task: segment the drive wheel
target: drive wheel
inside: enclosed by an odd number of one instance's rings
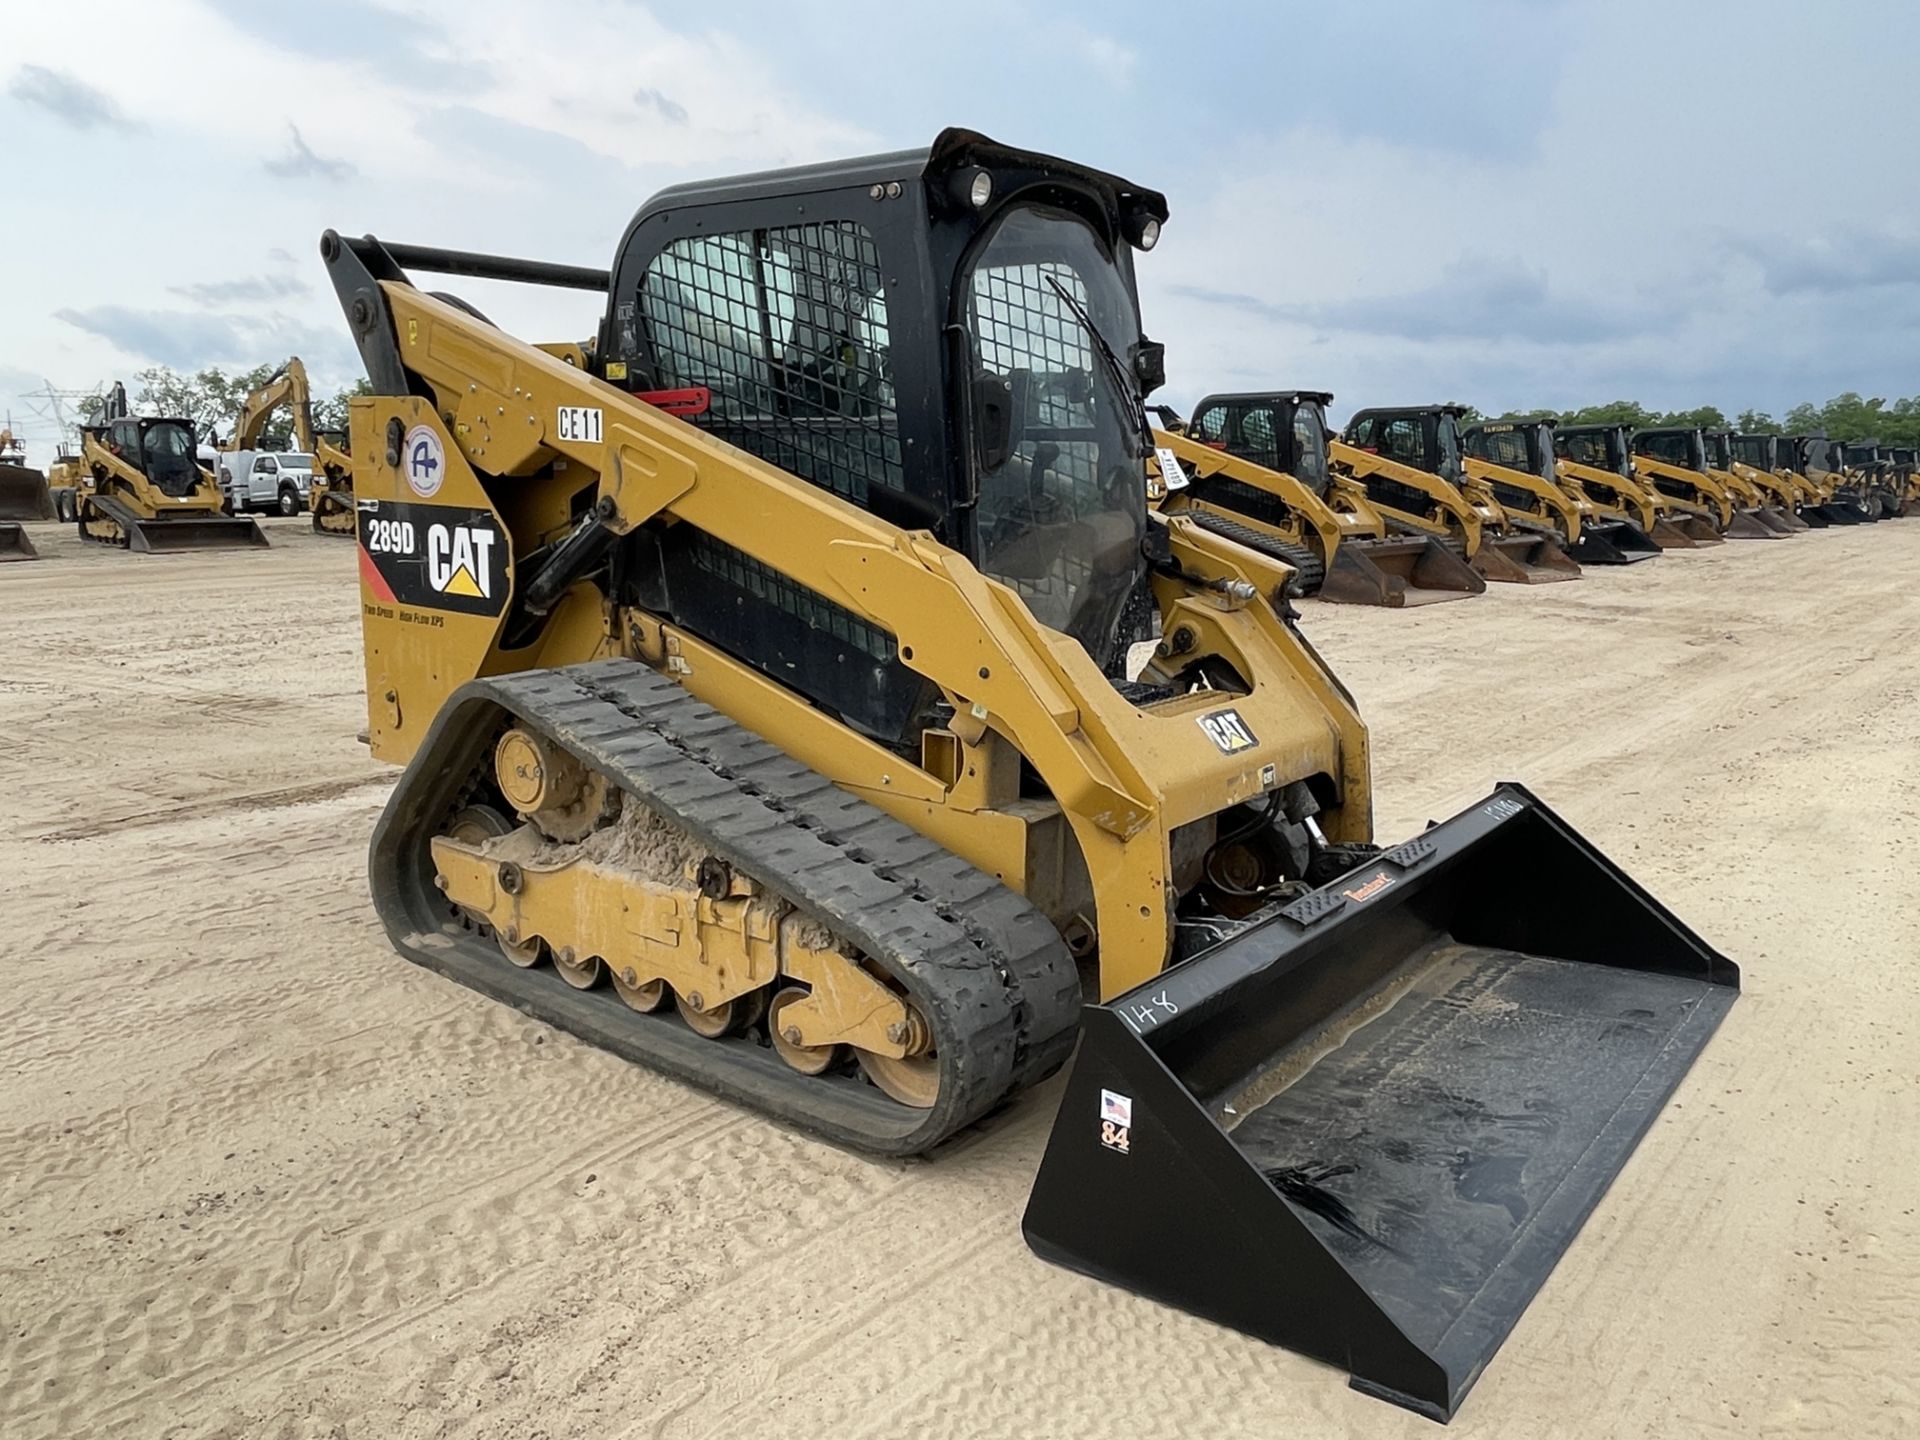
[[[782,1011],[790,1005],[807,997],[807,991],[791,986],[780,991],[771,1001],[768,1013],[769,1036],[774,1050],[787,1065],[805,1075],[819,1075],[829,1069],[839,1060],[842,1049],[840,1045],[805,1046],[798,1043],[798,1031],[791,1040],[782,1032]]]

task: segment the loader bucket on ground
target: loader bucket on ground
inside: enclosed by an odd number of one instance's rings
[[[1831,524],[1850,525],[1871,523],[1874,517],[1864,506],[1850,496],[1837,496],[1832,500],[1816,508]]]
[[[1725,544],[1725,537],[1706,516],[1688,512],[1675,517],[1675,522],[1698,546]]]
[[[1030,1246],[1044,1258],[1348,1369],[1355,1387],[1443,1421],[1456,1409],[1706,1043],[1738,993],[1738,971],[1524,788],[1505,784],[1488,799],[1115,1000],[1087,1008],[1081,1043],[1022,1224]]]
[[[14,522],[0,522],[0,563],[35,560],[40,558],[37,551],[26,534],[24,526]]]
[[[1489,581],[1508,583],[1542,583],[1578,579],[1581,575],[1580,566],[1550,537],[1524,532],[1483,536],[1481,547],[1470,562],[1475,571]]]
[[[1722,534],[1729,539],[1770,539],[1784,538],[1788,532],[1777,530],[1766,524],[1756,511],[1737,510]]]
[[[56,518],[51,491],[44,473],[30,467],[0,463],[0,521],[52,520]]]
[[[1819,505],[1802,505],[1797,514],[1809,528],[1829,528],[1834,522]]]
[[[1696,548],[1708,542],[1697,539],[1686,528],[1663,516],[1658,516],[1655,520],[1652,530],[1645,532],[1661,550],[1671,549]]]
[[[1623,565],[1656,558],[1663,548],[1636,525],[1622,520],[1582,524],[1579,541],[1568,552],[1578,564]]]
[[[1378,605],[1396,608],[1459,599],[1485,592],[1486,581],[1438,539],[1423,536],[1377,540],[1343,540],[1336,548],[1317,597],[1339,603]]]
[[[208,515],[189,518],[135,520],[128,527],[129,550],[146,553],[160,553],[219,548],[268,547],[270,541],[252,517]]]
[[[1761,513],[1768,524],[1787,532],[1799,532],[1811,528],[1808,523],[1792,510],[1781,505],[1764,507]]]

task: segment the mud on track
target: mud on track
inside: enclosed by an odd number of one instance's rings
[[[395,958],[366,902],[362,854],[390,777],[365,756],[353,547],[311,536],[303,519],[267,522],[272,551],[140,558],[81,546],[67,526],[30,526],[45,561],[0,568],[0,915],[8,938],[0,1065],[0,1435],[41,1436],[719,1436],[773,1423],[793,1435],[1435,1435],[1428,1423],[1348,1392],[1340,1373],[1040,1264],[1020,1242],[1018,1218],[1058,1092],[1051,1084],[933,1163],[873,1164],[815,1144],[602,1055]],[[1399,614],[1308,604],[1303,625],[1360,700],[1373,728],[1380,833],[1394,839],[1513,778],[1525,781],[1744,967],[1746,996],[1470,1397],[1451,1432],[1459,1436],[1904,1435],[1920,1403],[1920,1197],[1911,1177],[1920,1088],[1920,520],[1667,555],[1646,565]]]

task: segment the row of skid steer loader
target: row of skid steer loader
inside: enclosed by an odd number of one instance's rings
[[[925,1153],[1073,1062],[1023,1225],[1040,1256],[1340,1365],[1360,1388],[1444,1420],[1460,1402],[1736,998],[1737,969],[1518,784],[1389,849],[1374,844],[1367,732],[1345,690],[1295,627],[1285,596],[1300,572],[1389,537],[1332,478],[1306,490],[1341,519],[1288,530],[1287,550],[1208,521],[1207,479],[1242,475],[1232,455],[1149,422],[1165,354],[1143,334],[1133,267],[1167,223],[1164,197],[1116,176],[951,129],[925,149],[669,188],[641,206],[606,271],[328,235],[320,247],[374,392],[350,403],[371,747],[404,769],[371,843],[374,904],[401,955],[599,1045],[830,1141],[880,1155]],[[537,346],[414,282],[430,272],[603,292],[604,317],[590,340]],[[1297,395],[1275,431],[1304,453],[1322,433],[1318,397]]]
[[[337,538],[355,537],[355,513],[351,483],[351,460],[344,447],[344,437],[318,429],[314,422],[309,378],[302,359],[294,355],[245,399],[225,449],[232,452],[256,449],[265,435],[268,422],[284,407],[289,414],[292,448],[314,459],[307,500],[314,532]]]
[[[1466,474],[1459,444],[1459,406],[1365,409],[1354,414],[1342,436],[1329,443],[1335,467],[1364,487],[1368,497],[1399,531],[1433,535],[1463,556],[1483,580],[1535,584],[1579,577],[1579,566],[1559,547],[1550,531],[1515,521],[1489,486]]]
[[[196,432],[191,420],[169,417],[139,417],[130,413],[123,384],[113,385],[99,420],[81,428],[81,452],[73,468],[75,521],[82,539],[143,554],[241,546],[266,547],[268,542],[255,520],[223,514],[223,498],[213,474],[198,463]]]
[[[23,446],[14,435],[10,426],[0,427],[0,563],[38,559],[38,555],[20,522],[54,518],[53,501],[46,474],[28,465]]]
[[[1444,532],[1394,526],[1393,517],[1333,459],[1324,409],[1333,397],[1325,392],[1289,391],[1208,396],[1199,403],[1189,424],[1165,407],[1157,407],[1164,427],[1155,433],[1157,481],[1153,494],[1165,514],[1185,514],[1197,524],[1283,562],[1295,570],[1294,592],[1335,602],[1399,607],[1461,598],[1484,591],[1485,582],[1458,548],[1449,548]],[[1470,523],[1463,503],[1454,495],[1457,523]]]

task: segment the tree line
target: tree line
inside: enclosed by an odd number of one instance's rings
[[[188,419],[202,438],[215,433],[224,438],[230,436],[249,395],[267,383],[280,367],[276,364],[263,364],[244,371],[229,372],[212,365],[189,375],[165,366],[148,367],[135,373],[131,404],[136,414]],[[348,401],[354,396],[372,393],[364,378],[330,396],[314,395],[311,408],[314,427],[320,431],[345,431],[348,421]],[[83,423],[94,423],[104,408],[104,396],[90,396],[78,403]],[[273,435],[284,439],[291,434],[291,419],[275,416],[270,428]]]
[[[1635,428],[1694,427],[1758,434],[1797,434],[1822,433],[1840,441],[1877,441],[1889,445],[1920,447],[1920,396],[1889,401],[1847,392],[1822,404],[1799,403],[1779,419],[1766,412],[1747,409],[1730,418],[1714,405],[1666,412],[1655,411],[1626,399],[1560,413],[1556,418],[1565,425],[1623,423]],[[1540,412],[1513,411],[1489,418],[1468,407],[1468,421],[1491,419],[1502,421],[1523,419]]]

